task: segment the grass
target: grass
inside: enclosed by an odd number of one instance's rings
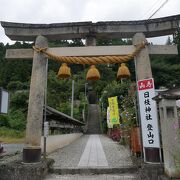
[[[24,143],[25,132],[24,131],[20,131],[12,129],[10,129],[6,127],[0,127],[0,142],[7,143]]]
[[[20,144],[25,142],[25,138],[21,138],[9,137],[0,137],[0,142],[3,142],[5,144],[10,143],[17,144],[21,143]]]

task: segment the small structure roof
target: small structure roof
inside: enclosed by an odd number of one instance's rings
[[[165,99],[176,99],[176,100],[180,99],[180,87],[175,87],[177,88],[173,88],[168,90],[158,92],[159,94],[152,99],[158,101],[164,98]]]
[[[46,109],[47,117],[47,121],[52,121],[52,120],[60,122],[65,123],[76,125],[82,126],[85,125],[84,122],[82,122],[74,118],[72,118],[72,117],[57,110],[49,106],[48,105]]]

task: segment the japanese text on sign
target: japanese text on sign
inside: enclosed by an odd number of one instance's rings
[[[151,78],[152,79],[147,79],[138,81],[138,88],[139,100],[140,108],[141,122],[142,130],[143,146],[146,147],[159,147],[159,134],[157,117],[156,104],[156,102],[151,99],[155,96],[154,83],[153,79]]]
[[[109,98],[108,99],[109,104],[110,118],[110,122],[112,125],[115,124],[119,124],[119,112],[118,107],[117,96]]]

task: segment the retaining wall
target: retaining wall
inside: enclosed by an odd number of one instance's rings
[[[48,154],[56,150],[57,149],[61,148],[68,145],[83,135],[82,133],[71,133],[73,134],[68,134],[56,135],[48,136],[47,140],[45,141],[47,141],[46,150],[47,154]],[[41,147],[43,152],[43,144],[44,144],[43,142],[44,140],[42,136],[41,143]]]

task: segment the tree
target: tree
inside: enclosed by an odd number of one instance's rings
[[[178,53],[180,56],[180,30],[177,30],[174,35],[173,40],[174,44],[177,44],[178,49]]]
[[[103,103],[103,107],[107,109],[108,105],[108,98],[110,97],[117,96],[118,98],[118,102],[120,109],[122,105],[122,101],[123,97],[127,96],[128,94],[128,90],[130,86],[130,81],[126,80],[128,81],[126,81],[122,83],[120,83],[116,81],[114,81],[110,83],[103,89],[101,97],[101,103]]]
[[[168,37],[165,44],[168,45],[172,45],[172,41],[169,35]]]

